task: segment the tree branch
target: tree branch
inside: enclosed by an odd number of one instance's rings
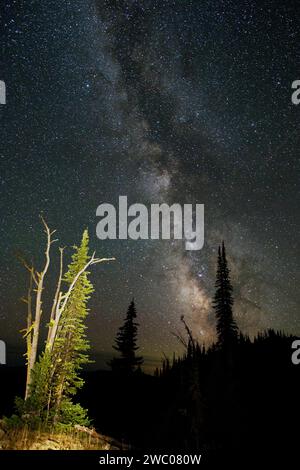
[[[57,283],[57,286],[55,294],[51,311],[50,320],[48,329],[47,344],[49,341],[51,336],[51,332],[53,327],[52,322],[54,321],[56,310],[57,304],[58,302],[61,285],[63,273],[63,253],[65,248],[64,247],[60,247],[59,249],[60,253],[60,266],[59,275]]]
[[[94,252],[91,258],[81,270],[77,273],[72,282],[68,290],[65,294],[59,293],[59,297],[56,306],[56,310],[54,318],[54,324],[52,328],[48,343],[47,342],[47,347],[50,352],[52,351],[57,331],[59,322],[62,314],[66,306],[72,292],[77,282],[82,274],[87,270],[89,266],[96,264],[103,263],[101,262],[112,261],[116,258],[96,258]],[[62,306],[60,304],[63,299]]]

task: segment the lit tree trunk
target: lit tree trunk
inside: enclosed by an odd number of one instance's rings
[[[31,325],[32,331],[30,334],[30,339],[32,337],[30,348],[30,354],[28,358],[28,365],[26,387],[25,400],[30,396],[30,387],[32,380],[32,371],[34,367],[36,361],[40,328],[40,324],[42,313],[42,295],[44,287],[44,279],[49,267],[50,261],[50,249],[51,245],[55,240],[50,239],[55,231],[51,231],[43,218],[42,217],[42,222],[45,228],[47,239],[45,254],[45,262],[43,270],[40,272],[34,272],[32,267],[32,275],[33,273],[36,285],[36,293],[35,312],[33,324]]]
[[[30,358],[31,353],[32,335],[32,299],[33,277],[33,268],[29,268],[23,260],[23,265],[24,263],[30,273],[28,290],[27,297],[20,300],[27,304],[27,324],[25,329],[20,331],[24,333],[24,338],[26,338],[26,364],[27,368],[26,381],[26,386],[29,379],[29,368],[28,366]]]

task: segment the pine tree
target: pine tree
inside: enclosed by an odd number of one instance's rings
[[[214,309],[216,313],[217,325],[216,325],[218,341],[218,345],[221,347],[226,347],[235,343],[238,337],[238,329],[235,321],[233,317],[232,307],[233,307],[232,287],[230,279],[230,272],[228,268],[224,243],[223,241],[222,247],[219,247],[218,254],[218,264],[216,278],[216,290],[213,303]]]
[[[135,320],[136,318],[136,309],[133,299],[128,308],[124,324],[120,327],[115,340],[116,345],[112,347],[119,352],[121,357],[113,358],[110,364],[113,370],[126,374],[130,374],[138,370],[140,366],[143,362],[143,358],[140,356],[136,356],[136,351],[139,349],[137,345],[137,329],[139,325]]]
[[[79,372],[83,364],[90,362],[86,353],[89,349],[89,344],[86,338],[85,330],[86,330],[85,322],[88,312],[87,303],[94,288],[88,278],[90,272],[84,271],[81,275],[72,292],[60,321],[51,356],[53,366],[51,386],[52,390],[51,404],[50,406],[54,411],[54,421],[58,421],[59,415],[63,410],[65,404],[68,409],[70,409],[70,396],[75,395],[78,388],[82,387],[84,381],[79,377]],[[77,274],[86,264],[89,260],[89,238],[87,230],[84,230],[80,247],[74,246],[75,251],[72,257],[72,261],[63,279],[69,287]]]
[[[67,273],[63,275],[64,269],[63,256],[64,248],[59,248],[60,256],[59,272],[47,326],[48,333],[46,342],[41,354],[37,357],[41,324],[44,284],[45,279],[50,263],[50,250],[53,243],[58,240],[53,240],[53,235],[56,231],[50,229],[42,217],[46,235],[45,261],[42,270],[38,270],[24,258],[20,257],[21,262],[30,274],[30,279],[27,296],[21,299],[27,304],[27,323],[26,328],[22,330],[23,336],[26,340],[27,352],[26,350],[27,368],[25,399],[16,398],[16,409],[21,422],[34,427],[46,426],[54,424],[71,427],[75,424],[88,425],[87,411],[78,404],[74,404],[71,398],[84,383],[79,374],[83,364],[89,362],[87,354],[89,346],[85,333],[86,328],[85,321],[88,313],[87,304],[90,295],[93,291],[93,287],[88,278],[89,274],[88,269],[95,264],[115,260],[115,258],[97,258],[95,252],[89,257],[89,241],[88,232],[84,231],[80,246],[75,248]],[[65,288],[61,287],[64,282]]]

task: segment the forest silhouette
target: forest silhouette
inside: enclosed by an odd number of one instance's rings
[[[111,371],[83,371],[80,375],[83,386],[74,399],[74,405],[79,404],[88,411],[91,425],[100,433],[111,436],[118,441],[122,449],[153,450],[212,452],[248,450],[253,447],[261,450],[297,445],[297,438],[291,426],[291,419],[299,420],[299,368],[291,362],[291,346],[295,336],[269,329],[260,333],[252,339],[238,330],[234,317],[234,299],[224,243],[218,249],[215,293],[212,304],[216,315],[216,342],[207,348],[198,342],[183,316],[184,333],[179,338],[185,348],[184,353],[171,359],[165,357],[160,366],[153,375],[145,374],[142,369],[143,358],[138,355],[138,315],[134,302],[130,304],[123,324],[116,334],[115,347],[116,354],[110,363]],[[14,411],[14,397],[23,395],[26,376],[25,368],[0,367],[1,384],[0,413],[9,417]],[[57,416],[58,405],[55,401],[54,423]],[[72,369],[72,377],[78,378]]]

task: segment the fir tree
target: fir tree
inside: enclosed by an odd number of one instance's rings
[[[238,335],[238,329],[235,321],[233,317],[232,307],[233,307],[232,287],[230,279],[230,272],[228,268],[224,243],[223,241],[222,247],[219,247],[218,254],[218,264],[216,278],[216,290],[213,303],[214,309],[216,313],[217,324],[216,326],[217,330],[218,344],[221,347],[225,347],[236,342]]]
[[[137,345],[137,329],[139,325],[135,320],[137,315],[133,299],[128,308],[126,317],[124,323],[120,328],[116,336],[114,349],[120,353],[120,357],[114,358],[110,363],[113,370],[126,374],[130,374],[138,370],[140,366],[143,362],[143,358],[140,356],[136,356],[136,351],[139,349]]]
[[[27,347],[26,355],[27,369],[25,399],[16,399],[17,418],[23,423],[32,427],[54,425],[71,427],[75,424],[88,425],[87,411],[78,404],[72,403],[72,397],[84,383],[79,374],[83,364],[89,362],[87,354],[89,346],[85,333],[86,328],[85,322],[88,312],[87,303],[94,288],[89,280],[89,267],[103,262],[115,260],[115,258],[97,258],[95,252],[89,257],[89,241],[88,232],[84,231],[80,246],[75,248],[67,273],[63,275],[64,269],[63,256],[64,248],[59,248],[60,256],[60,267],[54,296],[47,326],[48,333],[44,348],[41,354],[37,357],[39,335],[41,327],[41,322],[44,286],[44,280],[50,264],[50,249],[54,242],[53,237],[55,230],[50,230],[46,222],[42,219],[46,235],[45,261],[42,270],[38,270],[24,258],[20,257],[22,263],[30,274],[30,279],[27,296],[21,299],[27,304],[27,326],[22,331]],[[66,288],[61,288],[64,282]]]
[[[51,406],[54,410],[55,422],[64,408],[64,402],[70,410],[70,402],[69,397],[76,394],[78,388],[82,387],[83,381],[79,374],[82,365],[89,362],[88,357],[86,353],[89,349],[89,344],[86,338],[85,330],[86,330],[85,322],[88,312],[87,303],[94,288],[88,278],[89,272],[84,270],[73,289],[60,321],[52,352],[52,362],[53,366],[51,386],[52,388]],[[65,283],[70,285],[77,274],[86,264],[89,260],[89,238],[87,230],[84,230],[80,247],[74,246],[75,251],[72,257],[72,261],[64,278]]]

